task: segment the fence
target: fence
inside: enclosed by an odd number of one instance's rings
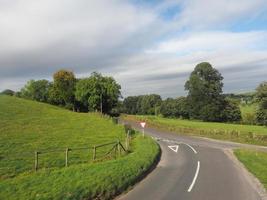
[[[61,152],[65,154],[65,167],[68,167],[69,165],[69,153],[78,150],[93,150],[92,157],[92,161],[94,161],[104,159],[111,155],[113,152],[113,155],[116,157],[118,155],[120,156],[122,151],[126,152],[124,153],[128,152],[129,148],[129,145],[130,137],[128,132],[127,134],[125,146],[126,146],[124,149],[124,147],[119,140],[113,142],[97,145],[96,145],[92,147],[71,148],[53,150],[39,151],[35,151],[35,158],[34,169],[36,172],[39,168],[39,165],[40,155],[43,154],[59,152]],[[112,146],[104,155],[98,158],[97,155],[97,150],[107,146]]]

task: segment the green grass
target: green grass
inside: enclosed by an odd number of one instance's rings
[[[131,153],[122,156],[115,159],[92,163],[92,150],[82,150],[69,152],[69,167],[64,167],[65,159],[65,155],[64,151],[66,147],[72,148],[87,147],[114,141],[118,139],[123,142],[125,138],[125,131],[123,126],[115,125],[110,118],[94,113],[76,113],[57,107],[50,105],[8,96],[0,95],[0,173],[1,177],[0,188],[0,199],[90,199],[94,198],[109,199],[115,195],[123,191],[136,182],[142,175],[155,161],[159,153],[159,146],[151,139],[138,137],[132,140]],[[33,172],[34,162],[34,152],[37,150],[42,152],[50,150],[61,150],[58,152],[48,153],[40,155],[40,170]],[[103,155],[110,147],[102,148],[97,151],[97,157]]]
[[[124,115],[123,118],[130,120],[139,120],[137,121],[143,120],[147,121],[150,126],[161,129],[165,129],[181,134],[201,136],[208,137],[216,139],[228,140],[238,142],[252,144],[267,145],[267,128],[263,126],[234,124],[224,123],[207,122],[197,121],[178,119],[171,119],[154,116],[144,116]]]
[[[252,150],[238,149],[239,150],[235,150],[234,153],[239,160],[240,161],[242,162],[249,171],[257,177],[267,190],[267,153],[265,152],[261,152]]]
[[[25,200],[46,199],[63,199],[67,200],[78,199],[91,199],[95,198],[104,199],[108,199],[125,190],[134,184],[150,167],[154,163],[156,158],[159,153],[159,147],[151,138],[143,138],[139,136],[133,141],[133,153],[118,159],[94,164],[87,164],[75,165],[65,168],[49,171],[51,170],[42,170],[31,175],[21,175],[15,178],[5,180],[0,183],[0,199],[12,200],[15,199]]]
[[[1,178],[12,177],[20,173],[33,169],[34,159],[34,151],[38,150],[41,151],[57,149],[62,150],[59,152],[53,152],[40,155],[40,167],[59,167],[64,166],[64,152],[65,148],[91,147],[94,145],[115,141],[118,139],[124,141],[125,134],[123,127],[114,125],[111,120],[106,117],[101,117],[97,114],[79,113],[74,113],[70,111],[50,105],[2,95],[0,95],[0,156],[1,160],[0,167],[0,174]],[[89,158],[92,158],[92,150],[71,151],[69,162],[72,164],[84,162],[88,162]],[[108,149],[102,148],[98,152],[99,155]]]
[[[256,113],[257,105],[255,102],[254,104],[250,104],[246,105],[247,104],[241,104],[240,107],[242,119],[242,122],[246,124],[255,124],[256,122]]]

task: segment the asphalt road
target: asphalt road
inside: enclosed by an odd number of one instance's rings
[[[166,132],[159,131],[150,128],[146,128],[145,133],[151,136],[158,141],[162,151],[161,159],[156,168],[143,180],[135,186],[132,190],[121,196],[117,199],[124,200],[159,200],[163,199],[172,200],[172,199],[179,200],[256,200],[265,199],[255,184],[248,175],[246,171],[242,169],[225,153],[226,149],[239,148],[237,147],[258,148],[267,149],[251,145],[246,145],[229,142],[223,142],[214,140],[192,137],[180,136]],[[131,123],[133,127],[140,130],[140,125],[132,122]]]

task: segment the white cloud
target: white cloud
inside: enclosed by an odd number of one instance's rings
[[[114,76],[121,84],[124,95],[144,93],[157,93],[167,96],[175,96],[184,93],[183,89],[184,81],[197,63],[203,61],[208,61],[225,74],[226,85],[229,91],[232,87],[238,91],[238,85],[250,82],[249,90],[258,83],[264,74],[264,68],[267,72],[266,51],[267,31],[255,31],[235,33],[223,27],[230,27],[240,19],[252,20],[267,9],[267,0],[246,0],[234,1],[222,0],[218,1],[208,0],[167,0],[154,6],[140,6],[124,0],[42,0],[38,1],[32,0],[16,0],[12,1],[0,0],[0,42],[1,46],[0,53],[0,90],[7,88],[17,89],[32,78],[37,79],[50,78],[53,72],[60,68],[72,69],[79,76],[89,75],[93,71],[99,71],[105,74]],[[173,20],[167,20],[161,13],[171,8],[177,9],[177,14]],[[228,73],[232,69],[241,69],[240,73]],[[253,77],[249,81],[245,80],[249,78],[248,70]]]
[[[238,20],[242,19],[249,20],[257,16],[263,12],[267,12],[267,1],[265,0],[205,0],[187,0],[182,2],[182,8],[183,6],[182,12],[177,15],[177,18],[181,26],[185,25],[194,28],[215,28],[227,26],[231,25]]]
[[[182,54],[195,52],[208,51],[224,51],[228,50],[235,51],[252,50],[260,46],[262,42],[267,41],[267,31],[261,31],[241,32],[239,33],[222,31],[218,32],[219,31],[214,31],[210,32],[198,32],[187,34],[178,38],[168,40],[161,43],[156,47],[150,50],[147,50],[147,53],[167,53]]]

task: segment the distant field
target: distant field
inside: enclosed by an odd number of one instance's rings
[[[186,120],[180,119],[171,119],[154,116],[144,116],[124,115],[123,118],[130,120],[139,120],[137,121],[143,120],[147,121],[151,127],[160,128],[166,129],[181,134],[201,136],[213,138],[218,139],[227,140],[245,143],[254,144],[267,145],[267,128],[263,126],[249,125],[232,124],[224,123],[206,122]]]
[[[254,104],[244,105],[240,105],[240,107],[242,118],[242,122],[246,124],[255,124],[256,120],[256,115],[255,117],[257,106],[257,105],[255,102]]]
[[[151,139],[134,135],[131,144],[131,151],[129,154],[113,159],[100,162],[92,163],[92,150],[69,151],[69,167],[63,167],[65,163],[65,156],[64,149],[67,147],[73,148],[86,147],[118,140],[124,141],[125,137],[125,132],[124,127],[114,124],[111,119],[102,116],[98,114],[80,113],[75,113],[58,107],[8,96],[0,95],[0,173],[1,177],[0,186],[0,199],[13,200],[18,199],[22,200],[41,199],[109,199],[122,192],[135,183],[151,166],[157,160],[159,153],[159,146]],[[57,153],[40,154],[40,165],[41,169],[36,172],[33,171],[34,161],[34,151],[38,150],[41,151],[54,150],[56,149],[61,151]],[[110,147],[98,151],[97,156],[105,153]]]
[[[235,150],[234,152],[238,159],[244,164],[246,168],[260,180],[266,189],[267,189],[267,153],[265,152],[261,152],[252,150],[248,150],[240,149],[239,150]]]

